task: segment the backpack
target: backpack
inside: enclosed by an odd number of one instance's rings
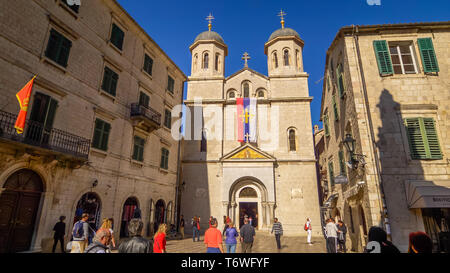
[[[305,223],[304,230],[307,231],[308,231],[308,227],[307,223]]]
[[[73,234],[72,234],[74,238],[82,238],[84,235],[83,221],[79,221],[75,223],[73,230]]]

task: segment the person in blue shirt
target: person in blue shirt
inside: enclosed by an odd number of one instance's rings
[[[237,240],[236,239],[239,235],[232,221],[230,221],[228,225],[228,227],[225,232],[226,239],[225,242],[227,253],[235,253],[236,251]]]

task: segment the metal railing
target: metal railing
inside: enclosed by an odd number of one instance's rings
[[[161,124],[161,114],[151,108],[143,106],[138,103],[132,103],[131,106],[131,111],[130,113],[131,117],[142,116],[152,121],[158,125],[159,127]]]
[[[17,134],[16,130],[14,127],[17,117],[17,115],[0,110],[0,138],[6,139],[59,152],[81,158],[87,159],[89,154],[90,146],[91,141],[82,137],[54,128],[46,128],[43,124],[31,120],[27,120],[25,126],[23,134]]]

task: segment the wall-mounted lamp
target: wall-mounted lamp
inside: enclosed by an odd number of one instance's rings
[[[363,165],[363,167],[366,163],[364,159],[365,155],[355,153],[355,145],[356,141],[352,136],[351,134],[346,134],[346,136],[344,140],[343,139],[343,143],[350,155],[350,162],[347,163],[352,166],[350,168],[357,169],[359,164]]]

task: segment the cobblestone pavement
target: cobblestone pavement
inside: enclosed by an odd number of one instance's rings
[[[253,253],[326,253],[325,241],[323,237],[312,238],[313,245],[308,245],[306,242],[306,237],[302,236],[294,237],[282,236],[281,241],[282,249],[278,252],[274,235],[271,235],[264,232],[257,232],[252,250]],[[166,249],[168,253],[206,253],[206,248],[203,241],[203,237],[202,235],[199,242],[193,242],[192,237],[187,237],[183,240],[171,240],[167,241]],[[236,250],[237,254],[241,252],[241,247],[239,242]]]

